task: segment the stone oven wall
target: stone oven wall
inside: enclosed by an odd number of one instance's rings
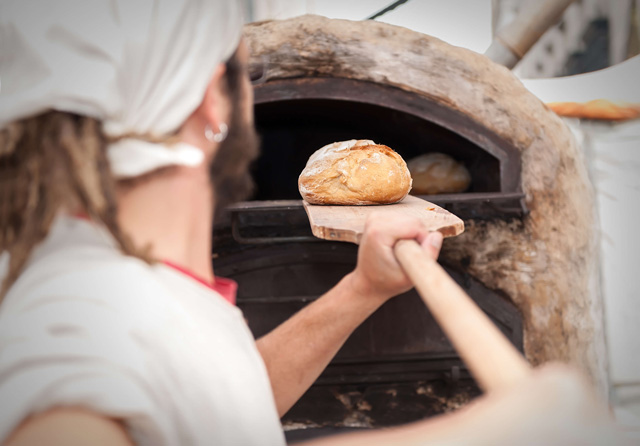
[[[552,360],[567,361],[586,371],[603,395],[607,393],[607,369],[603,325],[603,314],[597,267],[597,232],[594,197],[580,149],[569,129],[508,70],[471,51],[449,45],[437,39],[399,27],[371,21],[355,22],[312,16],[304,16],[288,20],[250,24],[245,29],[245,39],[254,61],[264,56],[269,63],[266,81],[298,77],[332,77],[368,81],[395,87],[420,95],[463,113],[511,144],[521,153],[522,185],[530,214],[522,220],[467,221],[464,235],[446,241],[441,258],[448,264],[468,272],[489,288],[506,293],[522,312],[524,324],[524,348],[527,359],[535,365]]]

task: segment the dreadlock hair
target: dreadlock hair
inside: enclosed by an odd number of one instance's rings
[[[71,211],[81,210],[92,220],[103,224],[110,232],[124,253],[145,258],[145,254],[137,251],[128,237],[121,231],[117,222],[117,208],[115,190],[115,181],[111,174],[106,155],[107,138],[101,132],[99,122],[92,118],[59,111],[50,111],[37,116],[13,122],[0,131],[0,252],[9,252],[9,264],[8,271],[0,287],[0,302],[24,267],[34,247],[46,237],[55,218],[63,210]]]
[[[80,210],[92,220],[107,228],[124,254],[136,256],[149,263],[156,261],[150,256],[151,246],[137,248],[117,223],[116,181],[111,173],[106,154],[106,144],[125,138],[132,137],[156,143],[173,144],[180,140],[177,132],[161,137],[153,135],[126,134],[115,138],[108,138],[102,133],[100,122],[92,118],[66,112],[48,111],[37,116],[13,122],[0,130],[0,254],[7,252],[9,256],[9,269],[0,286],[0,303],[23,269],[34,247],[46,237],[55,218],[62,211]],[[227,92],[235,102],[239,102],[239,91],[244,72],[236,51],[227,62],[226,84]],[[126,189],[174,167],[169,166],[132,179],[118,181],[118,187]],[[221,172],[229,162],[235,163],[234,152],[228,151],[230,160],[221,159],[211,171],[216,174],[214,178],[225,177]],[[229,193],[227,185],[221,184],[218,188]],[[236,183],[234,191],[241,188]]]

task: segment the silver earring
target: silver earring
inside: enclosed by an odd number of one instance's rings
[[[205,125],[205,131],[204,133],[207,140],[211,142],[219,143],[225,140],[228,134],[228,127],[225,123],[221,123],[219,127],[219,132],[215,133],[209,124]]]
[[[221,123],[219,127],[219,131],[218,133],[214,133],[213,138],[215,142],[219,143],[225,140],[228,134],[228,127],[225,123]]]
[[[205,129],[204,134],[206,139],[210,142],[215,142],[215,134],[209,124],[208,123],[205,127]]]

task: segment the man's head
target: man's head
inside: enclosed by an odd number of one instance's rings
[[[253,92],[248,71],[248,49],[241,40],[237,49],[226,62],[219,65],[212,75],[201,103],[185,121],[172,140],[182,141],[192,147],[197,147],[204,155],[204,161],[202,165],[192,167],[198,169],[203,166],[208,169],[214,194],[216,214],[231,203],[247,198],[253,190],[253,182],[248,168],[259,152],[259,139],[253,124]],[[126,191],[140,184],[163,175],[175,173],[176,169],[190,169],[191,167],[177,167],[173,166],[155,170],[147,174],[119,181],[121,191]]]
[[[7,0],[0,3],[0,40],[0,71],[3,75],[0,102],[0,250],[10,252],[9,274],[5,277],[4,290],[17,276],[34,246],[45,237],[54,218],[63,209],[71,210],[80,208],[90,217],[108,228],[126,253],[137,253],[117,227],[115,179],[140,177],[167,166],[199,166],[205,158],[201,149],[181,140],[178,133],[203,98],[213,72],[224,75],[224,60],[230,60],[229,76],[225,75],[217,85],[227,87],[228,116],[224,117],[229,128],[228,141],[217,146],[217,154],[211,159],[214,184],[225,191],[246,191],[246,167],[255,152],[255,137],[251,130],[251,92],[242,90],[249,84],[245,77],[243,89],[235,87],[230,56],[238,45],[242,24],[238,2],[234,0],[152,0],[144,3],[120,0]],[[215,124],[212,131],[217,132],[222,128]]]

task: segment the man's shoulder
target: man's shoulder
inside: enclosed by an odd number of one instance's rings
[[[16,325],[19,320],[54,320],[71,324],[82,323],[82,318],[105,321],[105,328],[111,324],[123,327],[140,327],[156,332],[155,321],[171,321],[176,324],[189,324],[206,317],[213,318],[238,317],[236,309],[212,295],[213,291],[209,290],[165,266],[161,263],[150,264],[136,257],[123,254],[105,232],[87,222],[65,219],[57,222],[50,235],[35,252],[24,270],[9,290],[0,307],[0,322]]]
[[[47,253],[30,262],[6,295],[1,309],[18,311],[48,302],[58,301],[91,303],[114,308],[128,307],[135,301],[145,300],[149,296],[154,296],[156,303],[171,298],[172,292],[161,279],[157,267],[135,257],[125,255],[115,248],[107,246],[72,246]]]

